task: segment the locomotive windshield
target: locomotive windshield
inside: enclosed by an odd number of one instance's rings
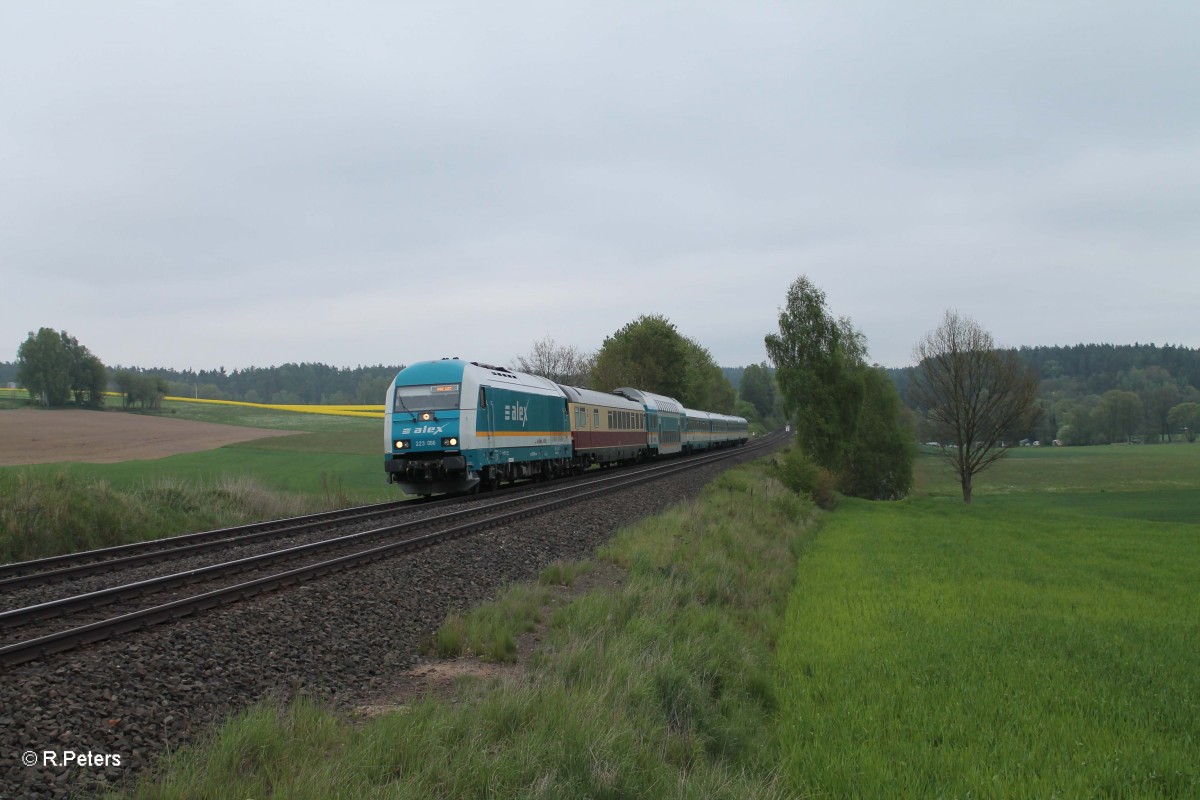
[[[457,409],[460,395],[460,384],[440,384],[434,385],[397,386],[394,401],[394,412],[418,412]]]

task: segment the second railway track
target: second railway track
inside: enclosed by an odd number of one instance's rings
[[[0,613],[0,664],[17,664],[209,608],[283,586],[503,524],[592,496],[719,461],[770,444],[768,439],[757,445],[610,474],[587,482],[562,485],[514,497],[481,496],[493,500],[464,509],[401,522],[201,566],[93,591],[36,603]],[[345,515],[339,520],[303,523],[317,529],[345,522]],[[215,543],[202,549],[215,550],[222,545]]]

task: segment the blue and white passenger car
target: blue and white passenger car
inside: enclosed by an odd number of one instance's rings
[[[745,418],[684,408],[683,452],[697,451],[745,443],[748,438],[748,424]]]
[[[613,393],[620,395],[640,403],[645,411],[648,437],[647,445],[651,455],[666,455],[680,453],[682,448],[682,435],[684,428],[684,409],[678,401],[669,397],[628,387],[614,389]]]

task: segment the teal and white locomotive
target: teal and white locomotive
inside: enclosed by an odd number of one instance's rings
[[[745,443],[748,433],[745,419],[727,416],[719,434],[707,423],[702,441],[684,443],[688,411],[673,399],[625,387],[611,393],[561,386],[548,379],[481,363],[445,359],[414,364],[399,372],[389,390],[385,418],[385,468],[389,480],[410,494],[457,493],[496,488],[500,483],[524,479],[550,479],[592,466],[640,460],[687,449]]]
[[[563,392],[550,380],[497,367],[453,359],[417,363],[399,372],[391,387],[385,418],[386,443],[385,467],[390,479],[409,494],[455,493],[493,487],[503,480],[552,477],[566,472],[570,466],[572,446]]]

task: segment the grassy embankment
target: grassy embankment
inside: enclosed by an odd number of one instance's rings
[[[167,401],[157,415],[233,425],[296,431],[295,435],[262,439],[201,452],[183,454],[160,459],[107,464],[67,463],[0,468],[0,562],[22,560],[174,534],[403,497],[395,488],[387,486],[382,467],[382,422],[378,420],[302,413],[244,406],[203,404]]]
[[[893,505],[845,501],[829,519],[798,570],[779,654],[780,733],[789,788],[801,796],[860,797],[1200,797],[1200,525],[1200,447],[1172,445],[1020,451],[981,478],[972,507],[963,507],[952,478],[923,458],[924,488],[933,494]]]
[[[895,505],[843,501],[796,567],[794,557],[810,534],[789,522],[801,509],[756,467],[727,478],[693,506],[625,533],[601,556],[628,567],[630,578],[620,590],[590,593],[553,612],[546,646],[521,677],[466,684],[456,705],[428,699],[361,725],[308,704],[250,709],[217,730],[208,746],[179,753],[134,793],[146,797],[697,796],[1200,797],[1196,755],[1200,743],[1200,673],[1194,645],[1200,638],[1200,447],[1173,445],[1022,450],[980,477],[972,507],[961,506],[954,479],[922,458],[919,496]],[[544,611],[545,587],[514,587],[497,604],[448,621],[434,645],[510,659],[514,635]],[[779,622],[790,585],[785,629]]]
[[[547,586],[511,587],[497,602],[448,621],[432,646],[511,659],[514,636],[543,616],[547,629],[542,647],[522,670],[493,679],[463,679],[453,703],[427,696],[398,711],[362,722],[301,702],[284,709],[264,705],[239,714],[215,732],[210,742],[167,758],[160,775],[142,782],[134,797],[416,798],[439,797],[547,798],[598,797],[766,798],[787,796],[777,773],[778,753],[772,733],[774,645],[800,550],[811,535],[810,507],[770,478],[763,463],[727,472],[697,500],[621,532],[598,556],[626,571],[620,587],[588,591],[547,612]],[[570,580],[583,568],[557,565],[544,574],[543,585]]]
[[[208,746],[179,753],[137,796],[380,797],[714,797],[1191,797],[1200,793],[1195,760],[1200,679],[1194,649],[1198,637],[1197,472],[1200,451],[1177,446],[1019,452],[980,482],[973,507],[963,508],[950,478],[922,460],[922,495],[896,505],[844,501],[816,538],[794,521],[808,513],[755,466],[726,476],[698,503],[627,531],[601,555],[630,569],[622,589],[588,594],[553,613],[548,643],[521,677],[467,684],[454,705],[427,699],[403,711],[358,725],[309,704],[251,709],[219,729]],[[514,587],[495,604],[447,622],[434,644],[510,658],[509,639],[538,615],[543,587]],[[785,624],[778,618],[791,584]]]

